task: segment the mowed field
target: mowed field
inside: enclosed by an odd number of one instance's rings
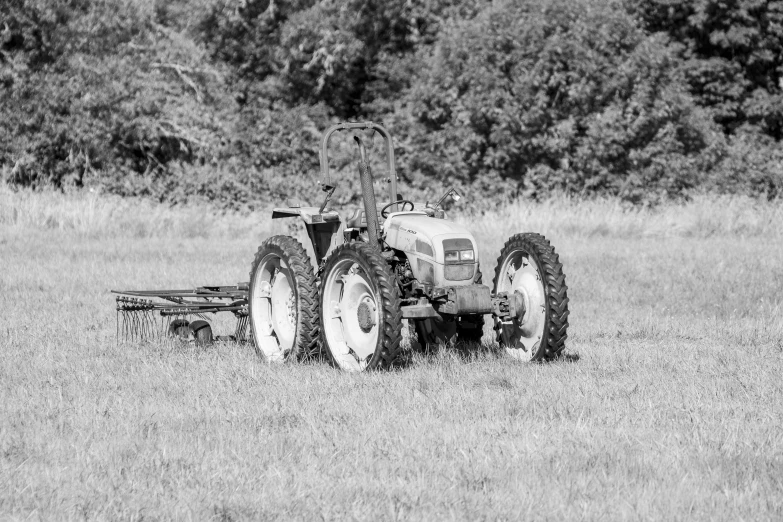
[[[172,288],[246,281],[254,250],[267,235],[287,230],[263,211],[249,216],[217,215],[201,207],[174,209],[92,195],[11,193],[3,189],[0,200],[0,519],[200,520],[782,520],[783,511],[783,203],[699,198],[685,205],[630,212],[613,201],[526,203],[464,219],[479,237],[484,274],[491,274],[501,245],[513,232],[543,232],[556,246],[567,274],[571,315],[566,359],[550,364],[521,364],[499,353],[488,329],[483,346],[441,351],[395,371],[355,375],[341,373],[322,362],[269,366],[248,346],[221,343],[207,348],[171,343],[116,344],[113,288]]]

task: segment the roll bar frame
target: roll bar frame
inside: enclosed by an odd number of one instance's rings
[[[377,131],[384,137],[386,145],[386,152],[389,174],[388,180],[390,195],[390,202],[397,201],[397,178],[394,157],[394,150],[392,137],[388,130],[381,125],[368,120],[367,122],[345,122],[336,124],[328,128],[323,134],[320,155],[321,176],[324,190],[328,190],[333,184],[331,179],[328,160],[328,148],[332,134],[338,131],[361,129],[371,129]]]

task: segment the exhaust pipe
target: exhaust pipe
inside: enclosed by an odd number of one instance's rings
[[[380,251],[379,236],[379,227],[377,211],[377,205],[374,191],[372,174],[370,166],[367,160],[365,146],[359,136],[353,136],[360,149],[360,160],[358,164],[364,207],[368,230],[369,241],[372,247]]]

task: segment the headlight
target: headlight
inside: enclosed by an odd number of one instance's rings
[[[446,251],[445,254],[445,262],[455,262],[459,261],[460,255],[459,251]]]
[[[474,259],[474,254],[473,250],[463,250],[459,251],[459,256],[461,261],[473,261]]]

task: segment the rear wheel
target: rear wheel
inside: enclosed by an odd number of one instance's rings
[[[493,286],[496,293],[507,292],[518,312],[512,317],[504,320],[495,318],[495,328],[498,332],[498,341],[512,357],[524,360],[544,360],[554,358],[562,352],[567,335],[568,317],[568,302],[566,282],[559,256],[546,238],[538,234],[525,233],[512,236],[505,244],[498,259]]]
[[[251,267],[249,291],[249,318],[255,347],[260,356],[269,361],[280,361],[312,354],[317,349],[318,329],[318,293],[312,266],[307,253],[301,243],[289,236],[273,236],[264,241],[258,250]]]
[[[402,319],[399,295],[393,272],[386,261],[375,249],[364,243],[350,243],[338,247],[330,256],[323,270],[320,303],[322,344],[333,363],[345,371],[361,371],[390,367],[399,356],[400,350]]]

